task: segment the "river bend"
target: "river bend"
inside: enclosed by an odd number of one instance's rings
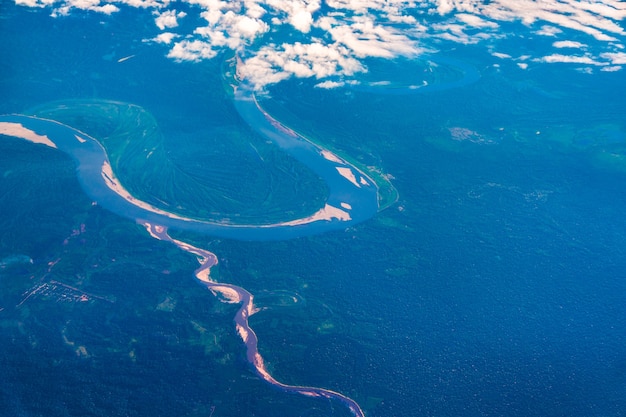
[[[348,407],[356,417],[365,417],[357,402],[342,394],[325,388],[286,385],[273,378],[266,368],[259,352],[257,336],[247,320],[255,311],[252,294],[238,286],[216,282],[210,278],[210,268],[219,262],[215,254],[182,241],[171,238],[167,232],[168,228],[193,231],[209,235],[244,240],[271,240],[291,238],[342,229],[371,217],[378,211],[378,191],[376,183],[365,173],[330,151],[317,145],[278,122],[260,107],[251,90],[241,85],[235,90],[235,106],[242,118],[260,134],[320,176],[328,185],[329,195],[324,206],[314,213],[300,219],[270,224],[242,224],[206,221],[182,216],[151,205],[133,197],[116,177],[103,147],[96,139],[80,131],[52,120],[17,114],[0,116],[0,133],[58,149],[70,155],[77,165],[77,176],[85,192],[96,202],[116,214],[130,218],[145,226],[151,237],[174,244],[184,251],[196,255],[201,265],[195,272],[196,278],[200,281],[223,302],[242,304],[234,318],[236,329],[246,347],[247,359],[259,377],[284,392],[336,400]]]

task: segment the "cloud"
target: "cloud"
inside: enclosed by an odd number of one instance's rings
[[[360,58],[371,57],[393,58],[399,56],[411,56],[416,55],[419,51],[414,41],[400,31],[392,27],[388,27],[375,23],[370,17],[358,17],[351,22],[339,21],[333,18],[328,18],[320,19],[319,27],[325,29],[336,42],[343,45],[353,52],[355,56]]]
[[[494,22],[488,21],[476,15],[462,13],[456,15],[456,18],[467,25],[477,28],[497,28],[500,26]]]
[[[600,55],[603,58],[611,62],[612,64],[617,65],[622,65],[626,64],[626,53],[622,52],[608,52]]]
[[[55,17],[68,15],[73,10],[81,10],[94,12],[109,15],[120,10],[118,5],[124,5],[137,8],[161,8],[166,7],[170,4],[170,0],[120,0],[116,1],[98,0],[14,0],[17,5],[32,7],[53,7],[51,15]]]
[[[338,45],[326,45],[319,43],[304,44],[300,43],[284,44],[280,46],[271,45],[263,47],[260,51],[250,58],[243,61],[238,67],[238,74],[243,77],[257,89],[261,89],[266,85],[275,83],[293,76],[301,78],[307,78],[311,77],[319,79],[341,75],[351,75],[364,70],[364,66],[356,59],[350,56],[345,47]]]
[[[618,53],[624,46],[625,31],[622,24],[626,17],[626,3],[619,0],[540,0],[494,0],[487,2],[476,0],[436,0],[429,12],[440,15],[443,19],[431,27],[430,34],[434,37],[451,42],[468,44],[489,43],[493,49],[499,39],[508,39],[517,37],[527,42],[528,37],[534,35],[554,37],[553,47],[561,49],[584,49],[587,53],[568,55],[564,53],[533,57],[534,62],[550,64],[555,63],[569,63],[581,65],[604,66],[612,63],[611,54]],[[517,55],[514,49],[497,48],[502,50],[496,56],[503,58]],[[506,25],[511,29],[517,24],[522,24],[529,29],[504,32],[502,28]],[[524,70],[528,65],[517,65]],[[566,36],[571,39],[557,39]],[[577,40],[586,38],[585,42]]]
[[[498,58],[503,59],[508,59],[512,58],[512,56],[508,54],[496,52],[492,52],[492,55]]]
[[[171,43],[173,39],[177,38],[181,36],[171,32],[163,32],[158,35],[154,38],[148,41],[152,41],[154,42],[164,44],[169,44]]]
[[[562,33],[562,30],[553,26],[544,25],[538,30],[534,33],[545,36],[550,36],[554,37]]]
[[[573,48],[578,49],[586,47],[587,45],[574,41],[558,41],[551,44],[556,48]]]
[[[296,0],[289,1],[281,0],[267,0],[267,5],[271,7],[279,15],[285,15],[286,19],[280,19],[281,22],[286,21],[302,33],[309,33],[314,22],[313,13],[317,12],[320,8],[320,0],[308,0],[310,1]]]
[[[167,56],[178,61],[192,61],[196,62],[205,59],[210,59],[216,56],[217,52],[211,48],[211,45],[205,42],[198,40],[188,41],[190,40],[185,40],[175,43]]]
[[[51,1],[47,4],[39,0],[15,0],[16,5],[30,7],[45,7],[50,5],[54,3],[54,1]]]
[[[241,74],[258,88],[293,77],[319,79],[318,88],[338,87],[357,72],[366,70],[365,62],[369,58],[417,57],[427,51],[452,47],[456,44],[481,44],[497,58],[514,60],[520,68],[527,68],[526,59],[537,64],[567,63],[604,67],[624,65],[626,60],[623,52],[626,35],[623,25],[626,15],[626,1],[616,0],[324,0],[289,0],[15,0],[17,4],[28,7],[49,8],[53,16],[63,16],[75,11],[112,14],[128,7],[144,9],[155,16],[155,32],[139,35],[170,47],[167,57],[180,61],[196,61],[213,58],[224,49],[233,50],[241,59]],[[546,37],[553,38],[552,46],[561,53],[551,55],[534,51],[531,57],[519,57],[518,42],[503,42],[514,38],[526,42]],[[180,28],[178,22],[188,14],[193,14],[185,22],[202,22],[193,27]]]
[[[69,14],[72,9],[76,9],[110,15],[119,11],[120,10],[115,4],[109,3],[101,4],[101,0],[72,0],[64,2],[61,6],[54,9],[51,14],[53,17],[60,16],[65,16]],[[44,7],[54,5],[59,1],[57,0],[16,0],[16,4],[34,7]]]
[[[570,0],[546,0],[542,1],[528,0],[495,0],[488,2],[484,2],[476,0],[438,0],[437,11],[442,15],[449,14],[454,11],[461,13],[468,13],[495,21],[519,21],[528,26],[532,26],[537,22],[547,22],[559,27],[579,31],[591,35],[598,40],[605,41],[615,41],[615,35],[625,35],[624,29],[615,22],[626,18],[626,4],[619,0],[608,0],[601,2]]]
[[[207,22],[206,26],[199,27],[194,30],[193,35],[197,35],[200,39],[211,44],[215,48],[228,48],[237,51],[246,46],[251,44],[255,39],[261,36],[269,30],[269,25],[256,16],[260,13],[252,3],[250,14],[248,9],[242,9],[240,4],[211,0],[200,0],[207,3],[207,9],[202,11],[199,15]]]
[[[168,10],[161,13],[157,11],[157,16],[155,20],[155,24],[159,29],[163,30],[167,28],[174,28],[178,26],[178,18],[182,18],[186,16],[186,12],[178,12],[178,14],[176,10]]]
[[[572,63],[576,64],[599,65],[603,65],[603,63],[599,62],[588,56],[577,56],[571,55],[554,54],[542,57],[538,60],[547,63]]]
[[[290,22],[294,27],[304,33],[308,33],[310,30],[313,23],[313,19],[312,15],[309,11],[305,10],[300,10],[291,17]]]
[[[321,82],[315,85],[314,87],[317,88],[328,89],[332,89],[344,86],[346,82],[340,82],[328,80],[327,81]]]

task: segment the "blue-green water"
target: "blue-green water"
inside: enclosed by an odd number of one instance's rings
[[[370,219],[347,229],[284,241],[246,242],[181,233],[219,256],[215,279],[240,285],[254,294],[261,311],[250,318],[271,374],[285,383],[329,388],[352,397],[371,416],[622,416],[626,411],[626,309],[624,193],[626,136],[623,71],[585,73],[573,65],[532,63],[524,71],[513,62],[494,57],[481,45],[458,46],[421,60],[375,61],[364,78],[370,87],[345,86],[329,90],[314,87],[320,80],[293,79],[269,86],[259,103],[280,122],[363,164],[392,175],[399,201]],[[151,239],[141,227],[92,203],[76,179],[73,162],[60,152],[2,137],[0,164],[1,259],[33,259],[0,267],[0,415],[95,415],[232,416],[255,415],[349,415],[340,404],[284,394],[266,385],[253,374],[231,320],[237,306],[222,304],[192,279],[196,260],[173,247]],[[168,47],[141,42],[157,32],[150,14],[127,9],[111,17],[81,12],[52,20],[48,9],[33,10],[2,3],[1,16],[0,113],[22,113],[56,100],[103,99],[137,104],[152,114],[163,132],[165,153],[176,163],[194,168],[201,179],[216,180],[220,173],[203,169],[227,158],[228,166],[243,166],[250,157],[273,155],[237,112],[222,74],[227,53],[199,63],[176,63],[164,57]],[[511,38],[498,46],[521,55],[550,46],[549,43]],[[423,81],[451,88],[406,89]],[[79,301],[83,291],[90,301]]]

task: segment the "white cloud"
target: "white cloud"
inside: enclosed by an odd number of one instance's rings
[[[54,17],[68,15],[72,9],[76,9],[100,13],[107,15],[110,15],[120,10],[116,5],[110,3],[104,4],[100,4],[100,0],[71,0],[57,8],[53,9],[51,15]],[[42,3],[46,3],[47,0],[43,0]]]
[[[586,47],[587,45],[574,41],[558,41],[551,44],[556,48],[573,48],[578,49]]]
[[[492,55],[496,57],[501,59],[505,59],[512,58],[511,55],[503,53],[493,52]]]
[[[310,0],[306,1],[302,0],[292,0],[288,1],[282,0],[267,0],[267,4],[280,15],[286,15],[285,21],[292,25],[296,29],[303,33],[309,33],[314,22],[313,14],[319,10],[320,6],[320,0]]]
[[[107,5],[100,6],[96,11],[103,13],[108,15],[119,11],[119,8],[114,5],[110,4],[105,4]]]
[[[345,78],[365,69],[363,61],[370,57],[393,59],[397,57],[416,57],[425,51],[451,44],[482,44],[498,58],[515,60],[520,68],[527,68],[526,64],[518,61],[527,59],[537,64],[563,62],[606,67],[626,64],[623,52],[626,35],[623,25],[626,15],[626,3],[622,0],[457,0],[325,0],[323,9],[321,0],[15,0],[17,5],[50,8],[53,16],[66,15],[78,10],[109,14],[117,12],[125,6],[144,9],[155,16],[155,25],[162,33],[141,34],[155,42],[172,46],[167,57],[180,61],[194,61],[213,58],[220,50],[231,49],[241,57],[242,66],[241,73],[258,88],[291,77],[333,78],[318,83],[319,88],[345,82]],[[499,40],[515,38],[526,40],[531,36],[544,36],[553,38],[552,46],[562,50],[577,49],[578,55],[558,54],[543,56],[534,50],[534,56],[513,58],[519,55],[514,42],[503,43]],[[179,20],[185,16],[181,9],[194,14],[187,21],[201,20],[203,24],[190,29],[178,29]],[[525,25],[527,30],[520,30],[520,25]],[[170,32],[176,27],[178,34]]]
[[[614,66],[609,66],[603,67],[602,66],[601,71],[608,72],[616,72],[622,70],[622,67],[618,65]]]
[[[572,63],[576,64],[599,65],[604,65],[600,62],[599,62],[588,56],[562,55],[564,54],[554,54],[546,56],[539,59],[539,61],[550,63]]]
[[[467,25],[477,28],[496,28],[499,26],[498,24],[484,19],[476,15],[468,14],[464,13],[456,14],[456,18]]]
[[[453,1],[451,0],[440,0],[438,3],[437,8],[437,12],[442,15],[448,14],[449,13],[453,11],[456,7]]]
[[[416,47],[416,42],[400,31],[392,27],[387,27],[376,23],[371,17],[357,17],[351,22],[342,21],[332,18],[323,18],[319,20],[319,27],[327,31],[336,42],[345,46],[352,51],[355,56],[360,58],[369,57],[374,57],[391,58],[399,56],[412,56],[416,55],[421,51]]]
[[[251,58],[245,60],[238,67],[238,74],[246,79],[257,89],[261,89],[266,85],[275,83],[293,76],[303,78],[313,77],[318,79],[341,75],[352,75],[365,69],[357,59],[350,57],[345,47],[338,45],[324,45],[320,43],[314,43],[306,44],[296,43],[294,44],[284,44],[279,47],[274,45],[265,46]]]
[[[195,29],[193,34],[199,36],[200,39],[211,44],[215,48],[227,48],[235,50],[239,50],[243,47],[250,44],[257,38],[261,36],[269,30],[269,26],[262,19],[255,17],[251,17],[259,14],[257,10],[251,5],[254,10],[251,14],[253,16],[248,15],[247,10],[241,8],[242,4],[231,3],[215,0],[200,0],[206,3],[207,9],[202,11],[199,15],[207,22],[207,26],[199,27]]]
[[[197,40],[190,41],[188,40],[176,42],[170,51],[167,56],[178,61],[199,61],[203,59],[210,59],[216,56],[217,52],[211,48],[210,44]]]
[[[624,52],[608,52],[606,53],[602,53],[600,56],[605,59],[609,61],[610,61],[611,64],[618,65],[626,65],[626,53]]]
[[[176,10],[168,10],[161,13],[157,13],[157,16],[155,20],[155,24],[159,29],[163,30],[166,28],[174,28],[178,26],[178,19],[186,16],[186,12],[178,12],[178,14]]]
[[[317,88],[328,89],[332,89],[344,86],[346,82],[341,82],[326,80],[328,81],[320,82],[313,87]]]
[[[51,0],[47,2],[46,2],[39,0],[15,0],[16,5],[30,7],[44,7],[52,5],[55,1],[56,0]]]
[[[255,37],[259,34],[266,32],[268,29],[267,25],[263,21],[245,16],[244,16],[238,19],[235,19],[237,32],[239,34],[244,38],[251,39]]]
[[[174,33],[170,32],[163,32],[158,35],[154,38],[151,40],[158,43],[167,44],[171,44],[172,40],[180,36]]]
[[[494,0],[487,3],[477,0],[436,0],[437,12],[442,15],[450,15],[467,24],[478,23],[486,18],[492,21],[510,22],[518,21],[530,27],[534,26],[538,22],[551,23],[551,27],[544,25],[536,31],[545,35],[555,35],[560,29],[569,29],[590,35],[601,41],[615,41],[617,35],[623,36],[626,31],[616,22],[626,19],[626,8],[623,1],[615,0],[596,1],[562,0]],[[457,11],[456,15],[451,12]]]
[[[124,4],[131,7],[148,9],[149,8],[154,8],[158,9],[167,7],[170,3],[170,0],[120,0],[116,3]]]
[[[562,33],[563,31],[557,27],[545,25],[540,28],[540,29],[536,31],[537,34],[545,36],[549,36],[554,37]]]
[[[306,10],[300,10],[291,17],[290,22],[294,27],[304,33],[308,33],[310,31],[313,20],[312,14]]]

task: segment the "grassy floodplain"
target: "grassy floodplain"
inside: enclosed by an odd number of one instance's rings
[[[190,149],[184,138],[169,138],[163,133],[154,117],[140,106],[115,101],[97,100],[70,100],[50,103],[31,109],[29,113],[61,122],[76,128],[97,139],[105,148],[115,173],[125,187],[137,198],[171,212],[198,219],[219,222],[258,224],[291,220],[309,215],[322,207],[328,192],[324,182],[295,160],[251,133],[243,135],[239,132],[217,127],[203,132],[197,132],[196,145]]]

